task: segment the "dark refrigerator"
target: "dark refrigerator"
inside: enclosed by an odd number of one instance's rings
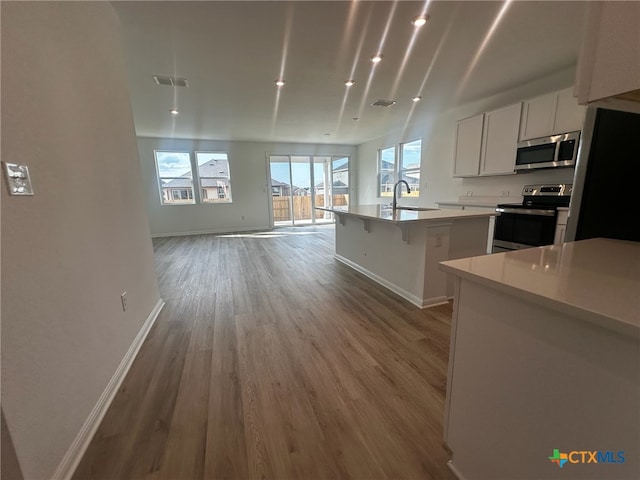
[[[640,242],[640,163],[640,114],[599,108],[589,107],[587,111],[575,173],[568,225],[565,241],[569,241],[600,237],[635,241]]]

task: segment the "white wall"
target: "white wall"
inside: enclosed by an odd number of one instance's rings
[[[264,229],[270,226],[268,176],[268,155],[294,154],[299,155],[326,155],[351,156],[350,166],[355,164],[356,147],[341,145],[297,144],[255,142],[236,142],[203,140],[169,139],[139,137],[138,141],[139,153],[144,186],[144,193],[150,221],[151,231],[154,236],[200,233],[212,233]],[[229,155],[232,195],[233,202],[229,204],[161,205],[160,196],[154,161],[154,150],[180,150],[192,152],[197,151],[226,151]],[[354,189],[350,195],[358,195]]]
[[[141,178],[132,113],[116,15],[108,2],[1,2],[2,39],[2,161],[28,164],[36,194],[32,197],[10,197],[2,181],[2,408],[25,479],[50,479],[145,322],[159,300],[148,221],[140,188]],[[121,311],[120,293],[128,291],[128,312]]]
[[[511,197],[520,197],[523,185],[547,182],[555,183],[571,182],[573,177],[573,169],[544,170],[523,174],[474,178],[453,178],[453,168],[456,124],[457,120],[502,107],[549,92],[572,86],[574,78],[574,69],[571,68],[509,91],[443,112],[434,112],[427,118],[409,126],[404,134],[397,131],[391,132],[386,136],[364,143],[358,147],[358,157],[357,180],[359,192],[358,204],[387,203],[388,199],[377,198],[377,150],[384,147],[421,138],[423,139],[423,147],[421,169],[421,193],[419,199],[405,199],[403,203],[435,207],[435,202],[455,200],[470,191],[476,196],[499,196],[502,191],[509,191]]]

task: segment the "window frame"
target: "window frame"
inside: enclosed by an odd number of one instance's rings
[[[231,174],[231,164],[228,151],[216,150],[194,150],[194,158],[193,162],[195,166],[195,172],[199,189],[200,200],[199,204],[206,205],[211,205],[232,204],[233,202]],[[213,177],[208,176],[206,177],[201,177],[198,162],[198,154],[218,154],[226,156],[227,168],[228,176],[226,177],[219,176]],[[226,180],[228,187],[228,195],[225,195],[224,199],[217,198],[216,201],[205,201],[203,190],[205,188],[202,183],[203,178],[206,179],[222,179]],[[218,190],[223,187],[216,185],[216,189]]]
[[[231,162],[229,158],[229,152],[221,150],[187,150],[153,149],[153,158],[161,206],[192,205],[210,205],[233,204],[231,173]],[[168,195],[174,198],[177,191],[186,189],[188,198],[190,189],[191,193],[191,197],[184,201],[169,202],[165,202],[163,180],[176,180],[180,179],[184,180],[187,177],[181,176],[170,177],[161,175],[158,160],[158,153],[163,154],[173,154],[188,155],[191,175],[189,179],[192,185],[185,187],[177,187],[169,190]],[[226,156],[227,168],[228,176],[202,177],[199,170],[198,159],[198,154],[217,154]],[[207,195],[202,191],[206,188],[215,188],[219,192],[221,187],[225,195],[223,200],[218,196],[215,201],[207,201]],[[202,179],[220,179],[226,182],[225,186],[217,185],[214,187],[204,187],[202,183]]]
[[[377,196],[380,198],[393,197],[393,186],[395,183],[397,175],[398,161],[398,152],[397,145],[386,146],[377,150],[378,159],[377,160],[378,173],[377,180]],[[383,151],[393,150],[393,167],[391,170],[382,168]],[[384,173],[389,173],[392,179],[391,186],[392,184],[391,190],[384,191],[382,182]],[[384,184],[389,186],[389,183]]]
[[[400,188],[400,197],[419,198],[421,189],[420,185],[421,167],[422,159],[422,137],[399,144],[398,178],[402,179],[406,176],[408,178],[410,173],[418,173],[418,185],[417,189],[414,188],[417,194],[418,195],[406,195],[406,191]],[[411,144],[416,142],[420,142],[420,150],[418,166],[411,168],[403,168],[404,156],[404,149],[405,145]]]
[[[197,204],[195,188],[193,165],[193,158],[190,151],[180,150],[176,150],[154,149],[154,165],[156,172],[156,176],[161,206],[176,206],[193,205]],[[170,195],[173,199],[175,191],[180,190],[191,190],[191,201],[179,202],[165,202],[164,196],[163,179],[172,181],[186,178],[183,176],[170,177],[161,175],[158,163],[158,153],[165,154],[184,154],[188,155],[191,175],[189,179],[191,182],[191,187],[178,187],[173,189],[169,189]]]

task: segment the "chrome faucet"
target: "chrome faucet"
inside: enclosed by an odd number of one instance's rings
[[[392,207],[394,211],[398,208],[397,201],[397,193],[398,189],[397,187],[403,183],[406,185],[407,189],[407,193],[411,193],[411,191],[408,183],[404,180],[399,180],[394,186],[393,196]]]

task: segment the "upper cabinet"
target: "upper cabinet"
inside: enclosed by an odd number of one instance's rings
[[[483,132],[484,114],[483,114],[457,121],[454,161],[454,177],[466,177],[477,176],[479,172],[480,157],[481,153]]]
[[[485,114],[480,169],[480,175],[495,175],[514,174],[514,170],[522,104],[518,103]]]
[[[482,175],[501,175],[514,173],[516,146],[518,139],[518,131],[520,123],[521,103],[513,105],[458,121],[456,132],[456,141],[454,159],[454,177],[472,177]]]
[[[640,2],[589,2],[587,9],[587,21],[576,73],[576,92],[580,105],[595,102],[599,105],[633,111],[640,110]]]
[[[524,140],[581,130],[584,122],[585,107],[579,105],[573,95],[573,88],[571,87],[563,90],[547,94],[525,101],[523,106],[520,127],[520,140]]]
[[[557,103],[555,111],[553,134],[558,134],[582,130],[584,122],[586,107],[578,104],[574,94],[574,89],[571,87],[557,92]]]

